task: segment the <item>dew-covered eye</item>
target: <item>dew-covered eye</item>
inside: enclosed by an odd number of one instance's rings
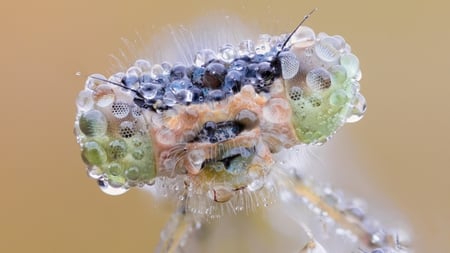
[[[361,77],[358,58],[351,53],[350,47],[341,36],[330,36],[324,33],[316,34],[311,28],[303,26],[296,30],[289,39],[284,51],[279,54],[282,75],[285,84],[286,94],[292,108],[292,122],[298,139],[303,143],[323,143],[341,126],[346,122],[354,122],[360,119],[365,111],[365,99],[359,92],[359,81]]]
[[[147,124],[141,109],[135,105],[127,91],[95,78],[106,79],[100,76],[95,76],[88,79],[86,87],[79,95],[77,101],[78,112],[75,124],[75,132],[81,148],[81,153],[83,160],[87,166],[89,175],[99,181],[100,188],[105,192],[112,195],[117,195],[126,192],[130,187],[147,184],[156,176],[156,170],[154,154]]]

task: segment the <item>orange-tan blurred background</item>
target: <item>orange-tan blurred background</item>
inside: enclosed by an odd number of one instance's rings
[[[238,16],[244,21],[259,25],[261,32],[288,33],[311,8],[319,6],[319,11],[306,23],[315,30],[344,36],[361,62],[363,73],[362,90],[368,102],[367,115],[361,122],[345,127],[332,142],[335,147],[358,154],[359,168],[365,170],[366,180],[401,214],[412,226],[417,252],[450,252],[450,104],[449,100],[450,34],[448,12],[450,6],[439,0],[416,1],[219,1],[214,3],[174,1],[59,1],[43,0],[24,2],[3,2],[0,18],[1,100],[1,136],[0,252],[151,252],[159,239],[159,232],[169,216],[168,211],[153,201],[147,193],[135,190],[119,197],[110,197],[98,190],[94,182],[86,176],[72,129],[75,115],[75,98],[84,84],[85,75],[96,72],[109,73],[111,62],[109,55],[118,53],[123,44],[120,38],[135,38],[137,32],[151,38],[158,35],[155,31],[168,24],[190,24],[198,17],[210,12],[223,11]],[[384,206],[371,206],[369,200],[369,208],[382,210]]]

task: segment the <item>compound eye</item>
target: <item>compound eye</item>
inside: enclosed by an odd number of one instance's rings
[[[78,115],[75,124],[75,133],[81,148],[82,157],[87,167],[89,175],[97,180],[102,191],[111,195],[118,195],[127,191],[130,187],[148,184],[156,175],[156,170],[154,154],[147,123],[141,108],[134,104],[133,99],[126,91],[118,87],[98,79],[90,80],[91,76],[87,82],[86,89],[80,92],[77,102]]]
[[[361,77],[358,58],[351,53],[350,47],[341,36],[330,36],[324,33],[315,35],[313,29],[306,27],[300,27],[292,36],[287,44],[287,49],[279,54],[279,58],[287,96],[292,110],[292,122],[294,126],[296,135],[301,143],[322,143],[328,140],[336,130],[346,122],[354,122],[362,117],[366,109],[364,97],[359,92],[359,81]]]

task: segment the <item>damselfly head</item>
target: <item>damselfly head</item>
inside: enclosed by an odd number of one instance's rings
[[[284,148],[289,148],[297,144],[324,143],[346,120],[355,121],[354,112],[358,104],[363,105],[358,112],[361,116],[365,108],[358,84],[360,76],[358,60],[350,51],[350,47],[340,36],[316,35],[313,30],[302,25],[309,14],[291,34],[278,36],[260,35],[256,41],[243,40],[237,45],[224,43],[219,49],[202,49],[190,58],[192,62],[151,64],[146,60],[137,60],[133,66],[108,78],[100,75],[92,75],[87,79],[85,89],[80,93],[77,101],[78,111],[75,128],[82,155],[90,176],[98,180],[102,189],[109,194],[119,194],[135,186],[153,185],[157,182],[170,180],[175,195],[203,204],[195,211],[213,213],[209,206],[217,207],[217,203],[230,203],[233,209],[244,210],[247,204],[263,205],[271,201],[266,197],[276,190],[270,174],[274,166],[273,155]],[[242,193],[250,194],[251,202],[241,198]]]

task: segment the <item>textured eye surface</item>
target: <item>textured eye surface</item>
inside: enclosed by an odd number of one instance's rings
[[[119,88],[101,81],[88,80],[85,90],[79,94],[77,101],[86,101],[79,106],[75,128],[77,138],[82,150],[82,157],[87,166],[89,175],[99,181],[100,188],[107,193],[114,195],[123,193],[132,186],[149,183],[156,175],[156,168],[151,140],[148,125],[142,113],[136,106],[127,92]]]
[[[296,56],[299,66],[296,73],[292,75],[289,64],[281,64],[282,72],[289,72],[290,78],[285,79],[286,90],[292,110],[292,122],[298,139],[303,143],[322,143],[328,140],[338,128],[346,122],[355,122],[355,119],[360,119],[365,111],[365,100],[359,92],[359,82],[360,77],[359,62],[356,56],[351,53],[348,44],[339,36],[331,36],[321,33],[316,36],[312,36],[312,29],[302,26],[295,34],[295,39],[290,44],[290,53]]]

